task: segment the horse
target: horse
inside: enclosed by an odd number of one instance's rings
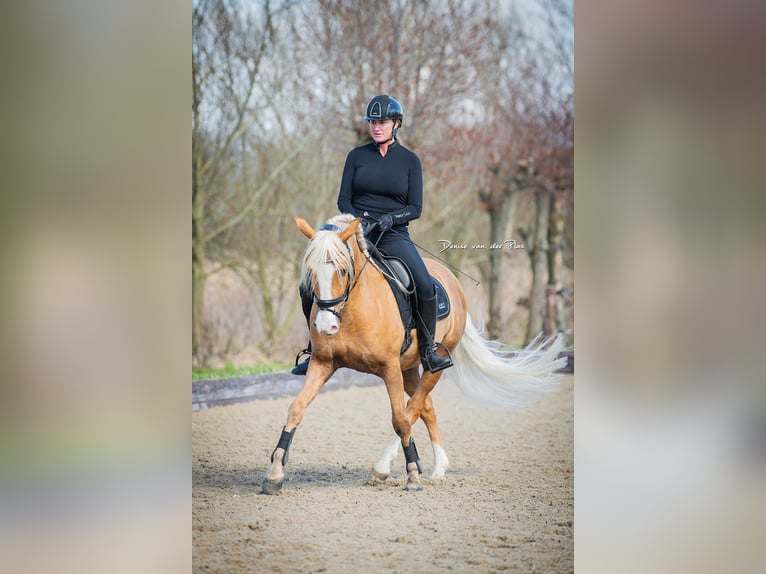
[[[416,491],[423,489],[420,479],[423,469],[410,431],[419,418],[426,424],[434,455],[433,479],[444,478],[449,462],[441,440],[431,393],[444,372],[421,371],[416,329],[411,330],[412,344],[401,354],[405,330],[394,295],[384,272],[373,262],[359,219],[346,213],[332,218],[316,230],[303,218],[293,217],[297,227],[309,240],[302,262],[303,286],[315,294],[309,322],[312,353],[304,385],[289,407],[286,423],[271,457],[271,464],[262,483],[263,494],[274,494],[281,490],[285,475],[284,469],[295,432],[308,406],[337,369],[344,367],[376,375],[384,381],[390,402],[393,427],[396,435],[373,466],[371,483],[386,481],[401,443],[405,456],[406,481],[403,490]],[[423,258],[429,273],[443,285],[451,304],[450,315],[438,321],[436,337],[452,354],[454,363],[449,376],[466,396],[495,405],[524,406],[534,401],[541,393],[555,388],[561,375],[556,372],[564,366],[566,359],[557,357],[565,345],[559,335],[543,341],[537,339],[512,357],[503,352],[499,343],[484,339],[467,310],[465,293],[454,274],[440,261]]]

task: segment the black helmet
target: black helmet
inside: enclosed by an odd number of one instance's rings
[[[375,97],[368,103],[364,120],[370,121],[373,120],[383,120],[390,119],[395,121],[398,120],[400,126],[403,118],[403,110],[401,104],[394,98],[388,95],[380,95]]]

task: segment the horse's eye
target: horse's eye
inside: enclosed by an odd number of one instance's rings
[[[339,269],[339,276],[342,278],[346,276],[347,275],[347,271],[345,269],[341,269],[340,271]]]

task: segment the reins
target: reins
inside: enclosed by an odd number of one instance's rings
[[[376,241],[373,246],[373,250],[368,250],[368,254],[365,257],[365,262],[360,270],[359,274],[355,276],[353,284],[349,290],[349,293],[355,287],[359,280],[365,268],[370,261],[371,257],[370,257],[369,253],[377,250],[377,246],[379,242],[383,235],[383,233],[381,233]],[[374,223],[367,229],[372,229],[378,223]]]

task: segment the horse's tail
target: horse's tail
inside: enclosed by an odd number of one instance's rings
[[[453,353],[454,365],[448,375],[465,397],[485,405],[513,408],[531,405],[543,393],[557,388],[562,375],[556,371],[565,367],[567,359],[558,355],[566,347],[560,334],[543,340],[540,335],[524,348],[511,354],[500,349],[502,344],[482,338],[483,324],[475,326],[469,313],[467,317],[465,333]]]

